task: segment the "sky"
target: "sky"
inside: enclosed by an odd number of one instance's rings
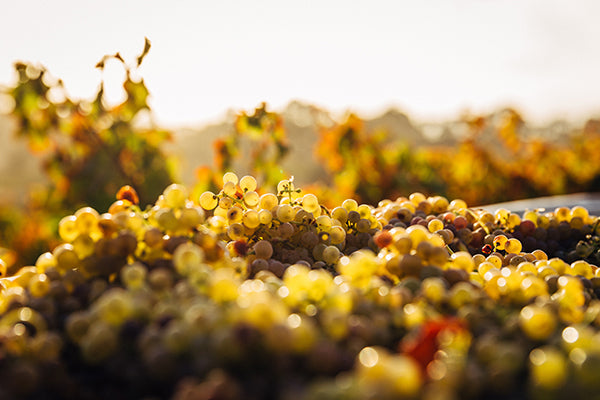
[[[595,0],[451,0],[389,1],[319,0],[187,1],[115,0],[93,1],[69,0],[4,1],[0,18],[0,86],[14,84],[13,62],[20,60],[44,65],[51,74],[62,79],[71,97],[92,98],[101,79],[105,79],[109,101],[116,102],[121,97],[122,68],[115,62],[109,63],[103,73],[93,67],[104,55],[118,52],[131,63],[142,50],[145,36],[152,42],[152,49],[139,70],[152,95],[151,104],[157,123],[172,127],[201,125],[221,119],[228,110],[251,110],[264,100],[276,112],[292,100],[308,102],[340,114],[348,109],[371,117],[393,106],[419,121],[453,120],[462,112],[488,113],[505,106],[517,107],[529,121],[542,124],[557,119],[581,120],[593,116],[600,117],[600,23],[600,2]]]

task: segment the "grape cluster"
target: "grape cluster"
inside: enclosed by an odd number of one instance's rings
[[[339,399],[449,399],[587,397],[600,391],[600,270],[592,261],[599,235],[598,218],[580,207],[529,211],[521,216],[502,209],[494,213],[467,207],[464,201],[416,193],[370,206],[348,199],[335,208],[326,208],[312,193],[303,193],[291,179],[280,182],[275,193],[262,192],[253,177],[226,173],[219,193],[206,192],[191,200],[185,187],[176,183],[166,188],[154,205],[141,209],[134,189],[125,186],[105,214],[86,206],[59,221],[60,245],[9,277],[0,260],[0,398],[51,399]]]

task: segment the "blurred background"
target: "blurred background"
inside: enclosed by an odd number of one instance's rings
[[[352,2],[331,0],[298,2],[278,1],[231,2],[179,1],[174,3],[108,0],[91,5],[70,0],[34,1],[5,3],[0,23],[0,193],[0,247],[33,254],[51,246],[57,219],[86,204],[105,212],[121,185],[132,184],[140,193],[143,204],[151,204],[166,185],[174,181],[187,183],[195,192],[218,188],[223,171],[255,174],[265,189],[292,175],[302,188],[315,192],[328,205],[350,197],[375,205],[380,199],[406,196],[415,191],[465,200],[471,205],[578,192],[598,192],[600,183],[600,80],[597,75],[600,3],[593,1],[529,1],[457,0]]]

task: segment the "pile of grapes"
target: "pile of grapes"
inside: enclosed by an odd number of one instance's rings
[[[596,265],[600,245],[598,219],[581,207],[529,211],[521,216],[500,208],[494,213],[467,207],[464,201],[416,193],[370,206],[349,199],[329,210],[313,194],[301,192],[290,179],[280,182],[275,193],[261,193],[254,178],[226,173],[220,193],[207,192],[191,200],[185,187],[175,184],[167,187],[154,205],[142,210],[134,189],[124,186],[106,214],[85,206],[60,221],[58,229],[63,243],[13,275],[0,278],[0,399],[274,399],[297,400],[338,399],[509,399],[587,398],[600,392],[600,270]]]

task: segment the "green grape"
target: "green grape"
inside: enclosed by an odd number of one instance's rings
[[[186,187],[180,184],[170,184],[163,192],[163,194],[166,206],[172,208],[180,208],[185,206],[188,196],[188,192]]]
[[[486,261],[492,263],[494,267],[499,269],[502,268],[503,262],[499,255],[497,254],[492,254],[486,258]]]
[[[254,177],[249,175],[244,175],[239,181],[239,185],[242,191],[245,192],[255,191],[257,187],[257,183],[255,178]]]
[[[215,215],[215,216],[209,218],[207,222],[208,222],[208,226],[216,233],[218,234],[222,233],[226,233],[225,232],[227,228],[227,223],[226,219],[220,216]]]
[[[537,385],[545,389],[557,389],[564,385],[568,376],[568,366],[564,355],[556,349],[549,346],[545,346],[531,350],[529,357],[529,364],[532,381]]]
[[[343,243],[346,238],[346,231],[340,226],[333,226],[329,232],[331,243],[331,244],[335,245]]]
[[[470,254],[467,252],[462,251],[453,253],[450,257],[452,263],[455,268],[464,270],[467,272],[471,272],[475,269],[475,265]]]
[[[428,224],[428,230],[433,233],[441,230],[444,229],[444,224],[440,219],[434,218],[436,219],[432,219]]]
[[[279,201],[276,195],[275,195],[271,193],[266,193],[260,196],[260,200],[259,207],[262,209],[270,211],[272,210],[279,205]]]
[[[231,172],[226,172],[223,176],[223,183],[231,182],[235,185],[237,185],[238,181],[238,177],[235,173]]]
[[[318,230],[321,231],[328,232],[330,231],[333,224],[333,223],[330,217],[326,215],[322,215],[318,217],[317,217],[315,221],[317,225]]]
[[[421,286],[421,290],[423,295],[431,302],[435,304],[439,304],[443,300],[446,295],[446,288],[447,284],[445,280],[441,278],[437,277],[428,277],[422,281]]]
[[[160,228],[167,231],[173,231],[177,229],[179,225],[179,221],[178,221],[176,216],[174,210],[170,208],[161,208],[156,211],[155,216],[156,221]]]
[[[231,181],[228,181],[224,183],[222,191],[225,195],[232,197],[236,196],[237,191],[237,187],[235,183]]]
[[[188,242],[180,245],[176,248],[173,254],[173,263],[177,271],[182,275],[188,275],[191,270],[197,265],[203,262],[205,257],[203,249],[195,243]]]
[[[98,221],[99,219],[99,215],[97,211],[90,207],[83,207],[75,212],[74,216],[76,217],[75,223],[78,233],[83,234],[88,234],[97,228]]]
[[[37,274],[30,278],[28,283],[28,287],[29,291],[33,297],[40,298],[44,296],[49,292],[50,286],[50,281],[46,274]]]
[[[227,215],[226,213],[227,219],[229,224],[238,223],[242,221],[244,211],[239,207],[237,206],[233,206],[227,210]]]
[[[260,213],[255,210],[248,210],[243,213],[242,220],[242,222],[244,226],[250,229],[254,229],[258,227],[261,223],[259,214]]]
[[[77,227],[76,221],[76,217],[74,215],[70,215],[62,218],[58,225],[58,229],[59,235],[62,240],[66,242],[70,242],[76,238],[79,234],[79,231]]]
[[[534,340],[542,341],[550,337],[554,332],[557,326],[557,316],[549,308],[533,304],[523,307],[519,316],[519,321],[521,328],[527,336]]]
[[[119,288],[115,288],[107,291],[98,298],[93,305],[93,308],[101,319],[107,323],[114,326],[121,326],[125,321],[127,319],[133,315],[134,307],[134,300],[129,291]]]
[[[260,197],[257,192],[253,191],[248,191],[244,193],[243,200],[247,207],[253,208],[257,207],[260,201]]]
[[[335,208],[331,211],[331,218],[338,220],[340,223],[345,224],[348,220],[348,210],[345,208],[340,206]]]
[[[327,264],[331,265],[335,265],[340,258],[341,254],[338,248],[334,246],[327,246],[323,251],[321,259]]]
[[[203,209],[199,207],[193,206],[187,206],[182,208],[178,217],[179,225],[186,229],[191,229],[195,228],[204,222],[205,216]]]
[[[504,245],[504,250],[508,253],[516,254],[520,253],[522,249],[522,245],[520,241],[518,239],[513,238],[509,239],[508,239]]]
[[[308,193],[310,194],[305,194],[302,199],[302,206],[308,213],[316,212],[320,207],[318,199],[314,194]]]
[[[45,252],[40,255],[37,259],[35,265],[39,273],[44,273],[47,269],[56,267],[56,261],[52,253],[48,252]]]
[[[571,275],[579,275],[584,277],[590,280],[594,275],[593,269],[591,265],[587,262],[583,260],[579,260],[574,262],[573,262],[567,270]]]
[[[217,216],[224,219],[225,220],[227,220],[227,210],[229,209],[223,208],[219,206],[213,210],[213,216]],[[229,198],[228,200],[230,200]]]
[[[328,246],[325,244],[323,243],[319,243],[313,247],[312,254],[315,260],[323,260],[323,255],[324,251]]]
[[[95,243],[93,239],[89,235],[84,233],[79,235],[73,240],[72,245],[74,250],[79,258],[79,259],[83,259],[87,257],[92,255],[95,251]]]
[[[118,336],[115,328],[101,320],[97,320],[92,323],[83,337],[79,342],[81,351],[84,359],[91,364],[97,364],[111,356],[118,349]]]
[[[219,199],[218,198],[213,192],[209,191],[205,191],[200,195],[199,200],[199,204],[203,209],[208,210],[212,210],[217,207],[219,203]]]
[[[419,392],[423,383],[423,380],[420,368],[416,361],[407,356],[399,354],[391,355],[385,349],[376,347],[364,347],[358,355],[358,375],[363,385],[368,387],[370,393],[380,394],[381,398],[411,398],[416,396]]]
[[[221,197],[219,200],[218,204],[220,209],[222,209],[227,210],[233,206],[233,200],[229,197]]]
[[[347,199],[342,202],[342,207],[346,209],[348,211],[357,211],[358,207],[358,203],[353,199]]]
[[[293,220],[295,216],[296,212],[293,207],[288,204],[282,204],[278,206],[276,213],[278,219],[282,222],[289,222]]]
[[[73,342],[78,343],[80,342],[87,332],[92,321],[91,317],[89,313],[84,311],[78,311],[72,313],[67,316],[65,323],[65,330],[68,336]]]
[[[571,210],[567,207],[562,206],[564,207],[559,207],[554,210],[554,215],[558,221],[558,222],[565,221],[570,221],[571,215]]]
[[[427,197],[423,194],[419,192],[415,192],[409,195],[409,200],[415,205],[413,206],[417,206],[422,202],[423,202],[427,200]]]
[[[80,261],[78,256],[71,244],[66,243],[58,246],[53,250],[53,255],[56,262],[56,268],[63,273],[78,266]]]
[[[447,210],[449,205],[449,202],[445,197],[441,196],[434,196],[428,199],[428,200],[431,204],[433,213],[438,214],[443,212]]]
[[[494,237],[493,242],[494,248],[498,250],[504,250],[505,248],[505,244],[507,243],[508,239],[506,236],[502,235],[499,235]]]
[[[449,210],[453,211],[457,211],[467,209],[468,207],[465,201],[461,199],[455,199],[451,201],[448,207]]]
[[[293,183],[292,180],[284,180],[286,179],[282,180],[278,183],[277,188],[278,195],[282,196],[286,196],[289,193],[293,192],[295,188]]]
[[[125,286],[129,289],[138,289],[144,286],[145,284],[147,273],[147,268],[143,264],[139,262],[135,262],[135,263],[124,266],[120,272],[121,280]]]
[[[228,226],[227,230],[227,234],[231,240],[238,240],[243,238],[245,232],[244,227],[245,226],[238,222],[236,222]]]
[[[271,224],[273,216],[271,212],[265,209],[261,209],[258,214],[260,223],[264,225],[267,225]]]
[[[371,215],[371,208],[370,206],[365,204],[362,204],[358,206],[356,210],[362,218],[364,218],[368,219]]]

